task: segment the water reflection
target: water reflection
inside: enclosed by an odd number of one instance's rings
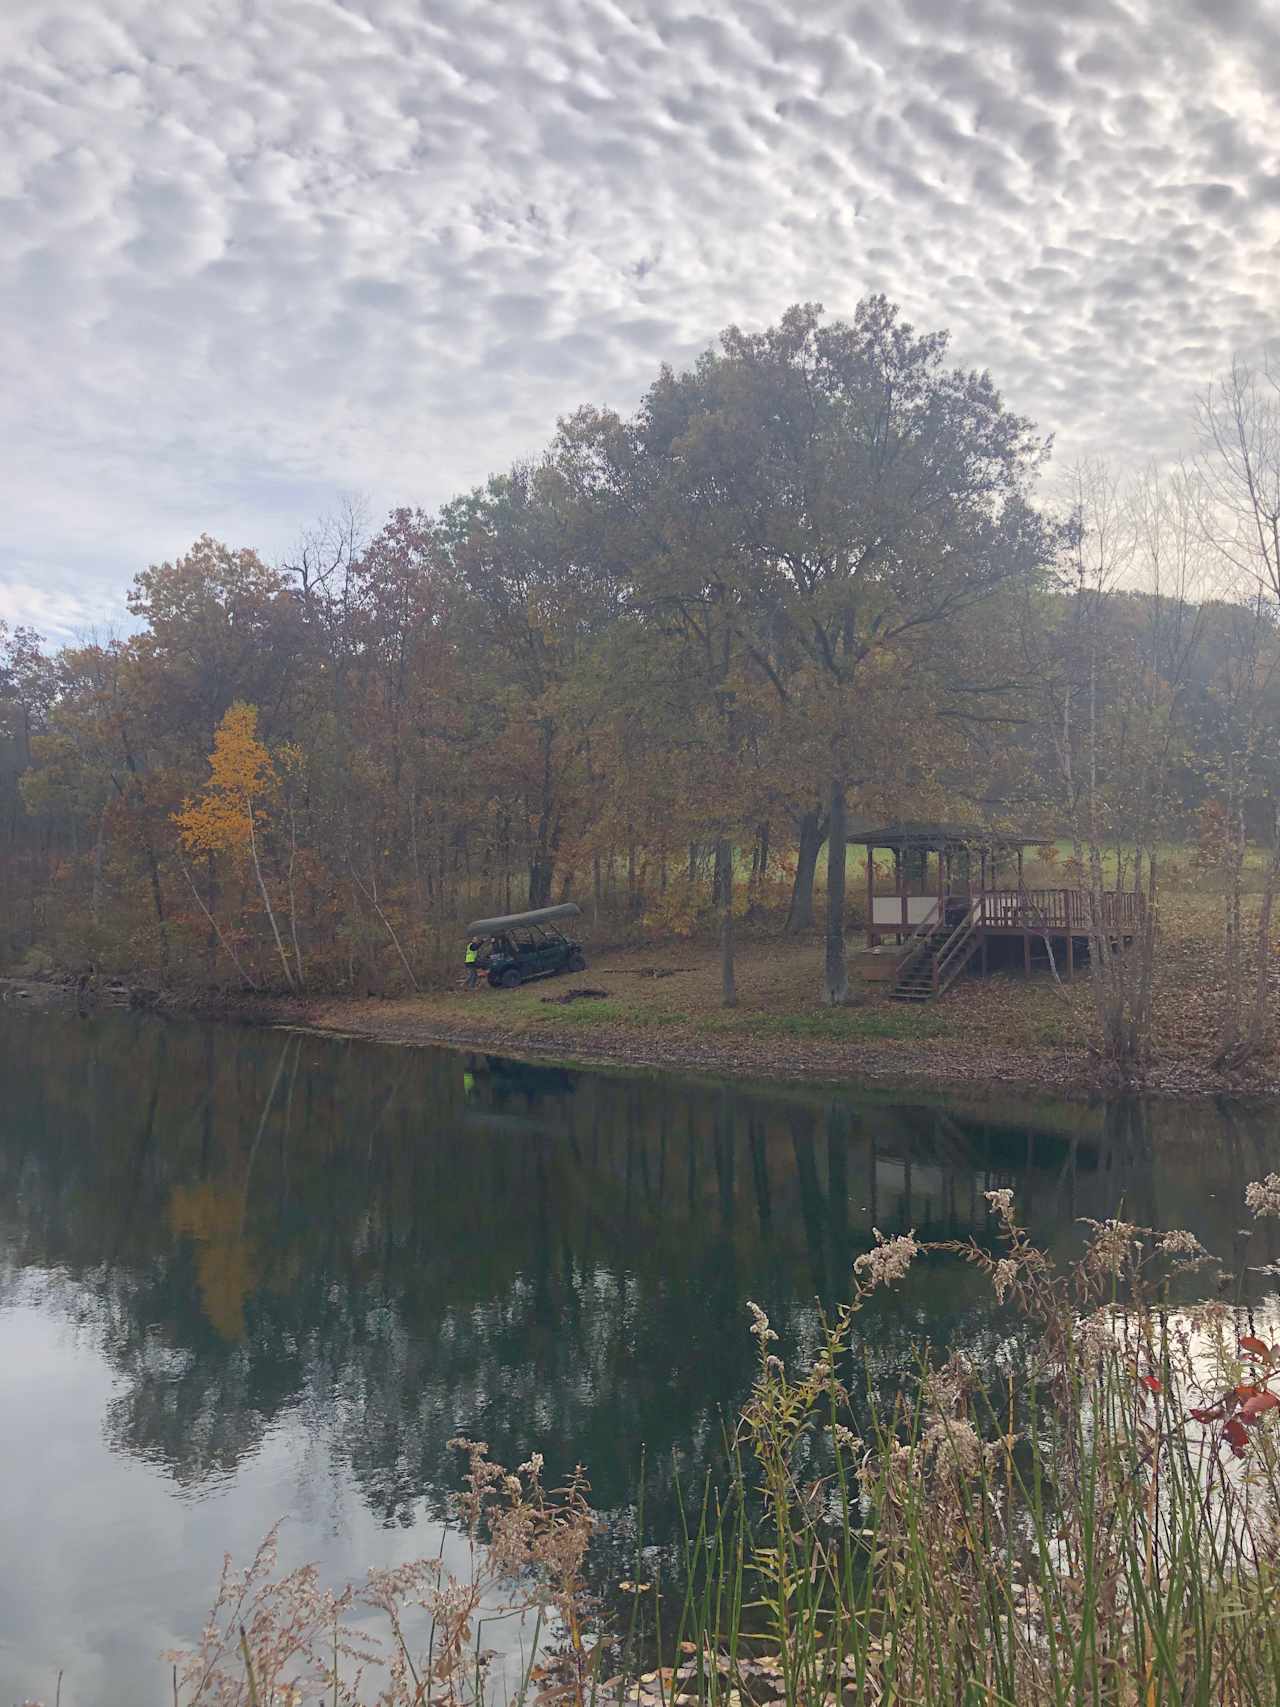
[[[5,1012],[0,1026],[0,1303],[22,1307],[23,1332],[98,1361],[111,1375],[87,1396],[98,1454],[79,1444],[73,1475],[86,1511],[110,1461],[223,1515],[188,1525],[185,1546],[211,1582],[232,1510],[237,1529],[273,1519],[250,1475],[287,1439],[300,1469],[288,1499],[317,1506],[306,1541],[329,1555],[355,1504],[374,1523],[406,1529],[440,1513],[458,1471],[446,1442],[468,1431],[514,1462],[539,1447],[553,1474],[588,1464],[598,1505],[616,1518],[602,1554],[629,1548],[626,1521],[643,1452],[653,1472],[647,1524],[659,1543],[676,1532],[672,1466],[705,1466],[751,1375],[743,1302],[755,1297],[794,1346],[813,1338],[818,1303],[844,1296],[850,1262],[877,1227],[939,1237],[990,1232],[984,1190],[1013,1185],[1022,1214],[1042,1242],[1066,1249],[1077,1217],[1112,1215],[1192,1228],[1213,1251],[1240,1264],[1275,1260],[1275,1236],[1264,1226],[1244,1244],[1243,1185],[1280,1164],[1274,1112],[1266,1107],[1030,1104],[997,1096],[963,1100],[731,1088],[652,1075],[609,1076],[438,1051],[396,1050],[281,1033]],[[983,1349],[1002,1333],[980,1279],[960,1264],[933,1262],[863,1319],[873,1363],[892,1381],[922,1337]],[[189,1632],[203,1607],[167,1604],[166,1623]],[[10,1462],[0,1476],[40,1480],[41,1467]],[[59,1401],[34,1383],[33,1414]]]

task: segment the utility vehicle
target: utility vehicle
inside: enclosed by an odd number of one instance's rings
[[[532,979],[553,976],[563,972],[580,972],[586,969],[587,960],[580,944],[563,933],[556,922],[580,916],[580,908],[573,902],[521,913],[474,921],[467,927],[469,938],[490,938],[490,946],[483,962],[489,984],[496,988],[512,989]]]

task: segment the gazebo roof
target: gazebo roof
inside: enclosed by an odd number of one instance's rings
[[[905,822],[847,834],[847,840],[857,845],[903,851],[908,849],[931,851],[950,848],[1007,849],[1041,845],[1049,838],[1045,831],[1018,831],[997,829],[976,824]]]

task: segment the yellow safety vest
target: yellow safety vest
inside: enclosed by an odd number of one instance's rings
[[[478,959],[478,949],[469,945],[466,951],[465,956],[464,963],[469,966],[476,963]]]

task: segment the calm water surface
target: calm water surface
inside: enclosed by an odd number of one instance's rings
[[[851,1258],[870,1244],[870,1228],[990,1237],[983,1190],[1009,1184],[1039,1238],[1065,1252],[1083,1214],[1189,1227],[1233,1266],[1276,1260],[1280,1245],[1266,1223],[1246,1243],[1243,1185],[1280,1164],[1276,1109],[1256,1106],[1065,1105],[999,1096],[891,1101],[881,1093],[725,1087],[686,1079],[559,1070],[495,1058],[112,1016],[87,1019],[0,1010],[0,1703],[52,1697],[59,1668],[66,1707],[160,1707],[169,1697],[163,1650],[192,1641],[208,1605],[224,1550],[246,1560],[273,1520],[285,1516],[283,1561],[319,1560],[332,1581],[455,1543],[441,1521],[460,1469],[446,1442],[461,1431],[483,1438],[508,1462],[542,1449],[553,1477],[583,1462],[607,1522],[595,1567],[603,1591],[632,1572],[638,1466],[647,1461],[646,1534],[662,1549],[676,1534],[675,1477],[705,1469],[751,1377],[744,1300],[762,1302],[790,1351],[812,1343],[818,1301],[843,1297]],[[922,1338],[982,1353],[1004,1333],[979,1279],[959,1263],[937,1259],[862,1318],[875,1368],[892,1384]]]

